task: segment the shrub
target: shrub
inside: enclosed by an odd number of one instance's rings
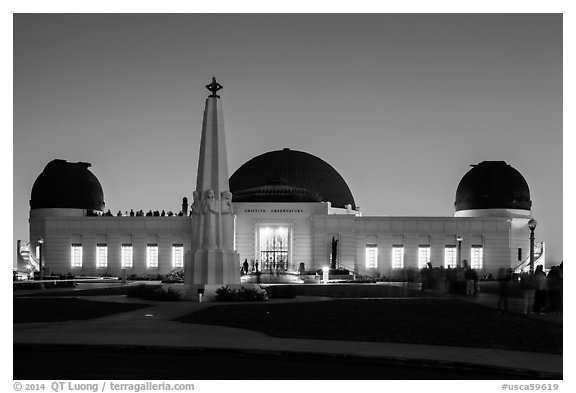
[[[156,290],[152,292],[152,296],[151,300],[166,301],[178,301],[182,300],[181,294],[170,287],[166,288],[161,287]]]
[[[184,281],[184,271],[182,270],[172,270],[162,279],[162,283],[183,283]]]
[[[269,286],[265,289],[267,293],[270,298],[281,299],[290,299],[296,297],[296,290],[294,286],[290,285],[277,285],[275,286]]]
[[[161,281],[164,277],[163,275],[157,274],[150,274],[142,276],[134,274],[130,274],[132,275],[127,276],[127,280],[130,281]]]
[[[233,289],[226,285],[221,287],[216,290],[216,297],[218,301],[260,301],[267,300],[268,296],[266,291],[260,288],[248,288],[242,287],[239,289]]]
[[[176,291],[171,288],[164,288],[161,286],[155,285],[151,285],[141,284],[131,288],[127,294],[127,297],[136,297],[145,299],[149,300],[166,301],[180,301],[181,297],[180,293]]]

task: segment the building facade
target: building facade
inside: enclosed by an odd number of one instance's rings
[[[288,273],[317,270],[329,266],[348,270],[361,275],[400,277],[405,269],[467,266],[478,270],[481,275],[496,274],[500,268],[518,270],[527,269],[530,253],[530,233],[528,222],[532,218],[530,192],[526,181],[518,171],[503,161],[487,161],[474,165],[463,177],[456,188],[453,217],[379,217],[362,215],[357,208],[351,191],[341,176],[330,164],[311,154],[286,148],[261,154],[242,165],[229,179],[234,211],[234,248],[239,254],[241,262],[247,261],[254,271],[272,269]],[[183,269],[195,234],[194,215],[189,213],[187,198],[183,198],[182,211],[178,214],[132,212],[127,215],[105,212],[104,193],[99,181],[88,168],[91,164],[82,162],[72,163],[57,159],[49,162],[33,184],[30,203],[30,241],[27,247],[18,246],[18,270],[26,274],[43,266],[47,273],[80,276],[162,276],[175,269]],[[544,264],[545,254],[539,250],[536,264]]]
[[[354,200],[340,200],[338,207],[320,197],[312,191],[299,187],[298,181],[285,178],[282,184],[269,184],[238,191],[240,201],[234,201],[235,219],[234,245],[242,261],[247,260],[252,268],[256,265],[259,270],[278,269],[283,272],[298,272],[303,264],[305,270],[314,271],[330,265],[334,252],[337,267],[347,269],[361,275],[379,274],[388,277],[400,276],[403,268],[446,267],[469,266],[484,274],[494,274],[502,267],[518,270],[527,266],[530,251],[528,222],[531,217],[529,209],[512,209],[503,204],[501,208],[474,209],[474,205],[467,204],[465,210],[457,210],[454,217],[386,217],[362,216],[353,206]],[[148,276],[163,275],[174,269],[183,269],[185,254],[190,250],[193,230],[193,220],[184,204],[182,215],[153,215],[115,216],[104,214],[103,193],[98,183],[96,187],[87,163],[72,163],[56,160],[48,164],[33,188],[30,215],[30,248],[38,260],[41,252],[44,267],[52,274],[71,274],[77,276],[121,276],[125,270],[127,275]],[[42,200],[46,193],[53,199],[51,176],[61,181],[62,200]],[[81,182],[77,176],[63,182],[78,168],[90,182]],[[496,170],[512,168],[501,162]],[[484,167],[484,162],[470,171]],[[544,263],[541,257],[536,264]],[[336,201],[339,195],[331,195]]]

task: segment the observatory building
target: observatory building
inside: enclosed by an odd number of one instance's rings
[[[331,265],[362,275],[378,274],[388,277],[398,277],[404,268],[446,267],[467,266],[478,270],[479,275],[496,274],[500,268],[526,270],[529,265],[531,202],[528,184],[520,173],[504,161],[485,161],[475,165],[464,175],[455,189],[454,215],[449,217],[418,217],[372,216],[359,213],[351,190],[336,169],[328,163],[309,153],[285,148],[258,155],[239,167],[229,179],[234,215],[233,245],[242,262],[246,260],[252,268],[260,270],[273,268],[284,273],[295,273],[302,270],[313,271]],[[194,219],[185,197],[179,214],[155,214],[113,215],[106,212],[104,190],[86,162],[73,163],[58,159],[48,163],[32,187],[30,203],[30,242],[18,244],[18,271],[25,273],[38,268],[40,257],[46,273],[82,276],[149,276],[164,275],[172,270],[184,268],[186,256],[193,247]],[[544,263],[543,245],[536,248],[536,265]]]

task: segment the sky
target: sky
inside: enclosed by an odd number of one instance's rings
[[[456,187],[471,165],[487,160],[504,160],[522,173],[530,187],[537,241],[546,241],[548,263],[558,263],[563,259],[562,204],[563,147],[562,120],[562,14],[205,14],[14,14],[13,53],[13,239],[28,239],[29,198],[33,183],[48,162],[56,158],[90,163],[103,188],[106,207],[112,210],[179,210],[183,196],[191,198],[195,185],[206,85],[214,75],[224,87],[220,93],[224,110],[230,176],[241,165],[258,154],[286,147],[311,153],[328,162],[343,176],[364,216],[453,216]]]

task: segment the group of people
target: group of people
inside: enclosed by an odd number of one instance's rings
[[[165,210],[159,211],[155,211],[149,210],[146,214],[142,209],[135,212],[132,208],[129,213],[128,211],[123,212],[119,210],[116,215],[116,216],[120,217],[124,216],[137,217],[145,216],[149,217],[153,216],[157,217],[162,216],[162,217],[167,216],[184,216],[183,212],[175,213],[171,211],[166,212]],[[105,213],[101,214],[101,216],[106,216],[110,217],[114,216],[112,212],[108,209]]]
[[[519,278],[523,299],[523,313],[526,314],[536,313],[541,314],[550,312],[554,313],[562,311],[563,270],[563,263],[558,266],[552,266],[546,275],[542,265],[537,265],[534,273],[527,272],[520,274]],[[508,298],[510,290],[510,284],[518,277],[512,273],[510,269],[501,268],[498,273],[499,291],[499,295],[497,308],[501,312],[508,312]]]
[[[478,282],[478,275],[476,270],[466,267],[447,268],[439,267],[432,268],[430,263],[427,268],[421,270],[422,291],[432,291],[441,296],[449,294],[455,294],[471,296],[477,295],[479,291]]]
[[[552,266],[547,275],[544,271],[542,265],[538,265],[534,274],[527,273],[520,275],[520,284],[523,292],[524,300],[524,313],[533,313],[562,312],[563,271],[562,264],[558,266]]]
[[[260,272],[259,266],[259,262],[254,260],[251,261],[251,267],[249,264],[247,259],[245,259],[241,267],[241,275],[248,275],[250,271],[251,272]]]

